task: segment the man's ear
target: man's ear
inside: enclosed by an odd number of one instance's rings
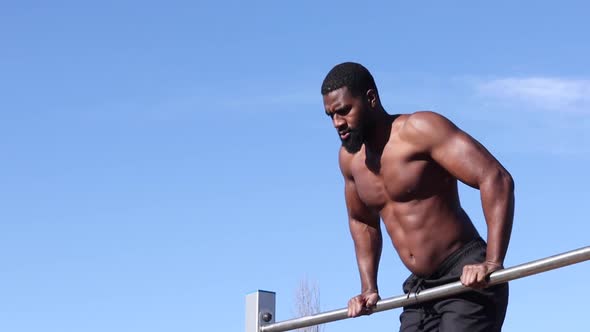
[[[366,93],[366,99],[368,104],[371,109],[375,109],[377,107],[378,103],[378,95],[375,89],[368,89]]]

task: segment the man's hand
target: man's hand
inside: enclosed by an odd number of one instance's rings
[[[372,312],[372,310],[380,299],[378,292],[374,290],[369,290],[371,291],[366,291],[361,294],[354,297],[349,300],[348,305],[348,317],[357,317],[363,315],[370,315]]]
[[[479,289],[485,288],[488,283],[487,277],[492,273],[503,268],[502,264],[488,261],[482,263],[469,265],[465,265],[460,279],[462,284],[465,286],[474,288]]]

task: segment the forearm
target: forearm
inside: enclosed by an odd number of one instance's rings
[[[486,261],[502,265],[506,254],[509,243],[512,227],[514,211],[514,184],[510,175],[505,171],[499,171],[488,177],[480,187],[481,196],[484,213],[487,225],[487,246]]]
[[[377,280],[378,269],[382,248],[382,237],[380,225],[372,226],[357,221],[351,220],[350,225],[351,232],[354,242],[357,261],[361,282],[361,292],[365,292],[371,290],[378,291]]]

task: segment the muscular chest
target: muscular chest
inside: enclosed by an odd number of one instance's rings
[[[378,160],[367,160],[365,156],[357,161],[352,169],[353,176],[359,197],[367,206],[379,210],[383,208],[388,202],[405,202],[425,196],[432,190],[432,186],[437,186],[436,180],[440,178],[441,172],[440,167],[432,161],[415,158],[409,158],[406,156],[394,156],[382,157]]]

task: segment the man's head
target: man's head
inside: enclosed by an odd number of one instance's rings
[[[326,114],[332,118],[333,123],[339,134],[344,148],[349,152],[354,153],[359,151],[363,144],[367,133],[367,129],[371,126],[371,115],[370,111],[380,108],[380,104],[376,85],[372,76],[368,70],[363,66],[359,64],[350,62],[346,62],[335,66],[327,75],[322,84],[321,91],[323,98]]]

